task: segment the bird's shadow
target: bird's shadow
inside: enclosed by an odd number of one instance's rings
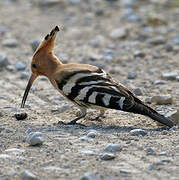
[[[46,126],[48,127],[43,126],[43,127],[40,126],[36,127],[32,127],[33,132],[34,131],[49,132],[60,133],[58,132],[65,133],[78,133],[79,131],[84,132],[86,132],[92,129],[103,133],[127,133],[134,129],[139,129],[138,127],[132,126],[121,126],[111,125],[107,126],[99,125],[91,125],[85,126],[80,124],[70,125],[61,125],[55,124],[57,125]],[[139,128],[143,130],[144,130],[148,132],[160,132],[164,130],[169,130],[169,128],[165,127],[160,127],[151,129],[143,128]]]

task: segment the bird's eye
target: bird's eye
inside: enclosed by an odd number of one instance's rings
[[[33,69],[34,68],[37,68],[37,65],[36,64],[32,64]]]

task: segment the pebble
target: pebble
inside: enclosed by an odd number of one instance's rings
[[[96,154],[92,151],[88,150],[84,151],[81,151],[80,154],[84,154],[85,155],[92,156]]]
[[[80,4],[81,2],[81,0],[68,0],[69,4],[76,5]]]
[[[150,147],[146,149],[147,155],[153,155],[155,151],[154,150],[154,149]]]
[[[178,45],[179,45],[179,34],[178,34],[173,38],[173,42]]]
[[[126,169],[120,169],[120,173],[125,174],[131,174],[131,171],[130,171]]]
[[[133,135],[137,136],[140,135],[144,136],[147,135],[147,131],[146,130],[138,129],[134,129],[130,131],[130,134]]]
[[[6,154],[0,154],[0,158],[5,159],[10,158],[12,157]]]
[[[166,81],[162,80],[156,80],[155,82],[154,80],[154,85],[162,85],[166,84]]]
[[[27,170],[25,170],[21,173],[20,177],[21,175],[21,180],[37,180],[38,179],[34,174]]]
[[[171,72],[167,73],[162,73],[162,78],[166,80],[176,80],[176,78],[178,74],[177,72]]]
[[[160,152],[159,154],[160,156],[164,156],[168,154],[165,152]]]
[[[71,108],[71,106],[67,104],[59,106],[54,106],[51,110],[51,112],[55,112],[62,113]]]
[[[92,140],[92,139],[86,136],[81,137],[80,138],[79,137],[80,141],[84,141],[91,142]]]
[[[6,67],[7,67],[8,63],[9,65],[8,58],[5,56],[0,55],[0,70]]]
[[[27,113],[16,113],[15,116],[16,119],[19,120],[23,120],[27,118]]]
[[[163,163],[168,163],[172,161],[172,159],[170,158],[165,158],[160,161]]]
[[[129,72],[128,75],[128,79],[136,79],[137,75],[135,72]]]
[[[84,174],[80,179],[81,180],[101,180],[101,177],[100,176],[90,172],[88,172]]]
[[[113,60],[112,56],[111,56],[107,55],[109,56],[105,56],[102,58],[106,61],[112,61]]]
[[[34,40],[30,42],[31,47],[33,51],[34,53],[39,45],[40,45],[41,41],[37,40]]]
[[[120,145],[118,144],[110,144],[106,146],[104,150],[108,152],[120,152],[122,149]]]
[[[10,153],[17,154],[26,152],[24,151],[26,150],[16,148],[12,148],[10,149],[6,149],[5,152]]]
[[[152,164],[151,163],[148,167],[148,171],[149,169],[150,171],[155,169],[155,166]]]
[[[126,29],[127,28],[117,28],[119,29],[115,29],[110,33],[110,37],[115,40],[116,39],[122,39],[126,38],[128,33]]]
[[[15,71],[15,67],[11,65],[7,65],[6,68],[7,70],[11,72]]]
[[[18,46],[18,44],[17,40],[13,39],[7,39],[3,41],[2,44],[4,46],[8,47],[13,48]]]
[[[143,94],[142,90],[139,88],[135,88],[134,90],[133,88],[133,93],[138,96],[142,96]]]
[[[167,39],[165,37],[161,36],[157,36],[157,37],[147,39],[147,41],[146,42],[153,45],[158,45],[166,43]]]
[[[179,81],[179,75],[177,75],[176,78],[177,81]]]
[[[16,69],[16,70],[20,71],[25,70],[26,66],[24,63],[20,62],[19,62],[15,65]]]
[[[173,46],[170,44],[166,44],[164,47],[167,52],[169,52],[173,51]]]
[[[115,158],[115,155],[111,153],[102,153],[104,154],[100,154],[100,159],[103,160],[111,160]]]
[[[26,140],[28,142],[26,143],[30,143],[28,144],[34,146],[36,145],[40,145],[44,143],[44,138],[42,137],[42,133],[40,132],[33,132],[29,133],[29,134]]]
[[[136,50],[134,53],[134,57],[141,57],[142,58],[146,56],[147,55],[143,52],[139,50]]]
[[[176,124],[179,124],[179,110],[174,110],[176,111],[172,111],[166,114],[166,117],[173,119]]]
[[[151,103],[154,103],[159,105],[172,104],[173,102],[172,96],[168,94],[169,95],[160,95],[151,97]]]
[[[20,73],[20,79],[28,79],[29,77],[29,73],[28,73],[25,71],[24,71]]]
[[[91,138],[95,138],[97,135],[97,131],[95,130],[90,130],[87,135],[87,137]]]
[[[45,6],[46,7],[58,5],[58,4],[64,2],[60,0],[39,0],[38,3],[40,6]]]

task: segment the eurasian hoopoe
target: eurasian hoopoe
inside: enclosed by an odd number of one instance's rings
[[[31,64],[31,68],[32,74],[27,85],[22,101],[21,107],[23,108],[25,104],[29,91],[34,81],[37,77],[42,75],[47,77],[55,88],[63,95],[72,102],[79,107],[81,111],[81,115],[67,124],[74,124],[80,119],[86,116],[86,112],[88,108],[100,109],[100,115],[97,117],[101,117],[104,113],[106,109],[114,109],[144,115],[149,117],[167,126],[171,127],[175,124],[171,120],[161,115],[151,108],[146,105],[134,95],[134,94],[121,84],[116,82],[112,79],[108,73],[98,67],[86,64],[64,64],[53,54],[54,46],[56,35],[60,28],[57,25],[45,38],[34,53]]]

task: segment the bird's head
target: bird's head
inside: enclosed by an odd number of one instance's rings
[[[32,73],[25,90],[21,105],[22,109],[24,107],[29,91],[33,83],[38,76],[46,76],[49,78],[51,78],[57,67],[61,65],[62,63],[57,59],[53,53],[55,40],[57,32],[59,31],[59,27],[57,26],[49,33],[51,34],[47,34],[44,39],[38,47],[35,52],[32,59],[31,64],[31,69]]]

